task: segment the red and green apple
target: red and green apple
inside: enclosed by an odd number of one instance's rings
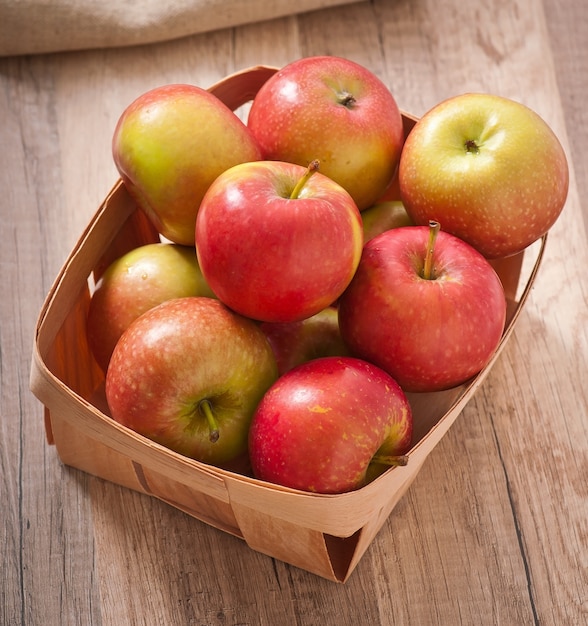
[[[268,390],[257,407],[251,424],[249,438],[249,453],[254,476],[261,480],[300,490],[319,493],[341,493],[360,488],[376,475],[371,473],[372,466],[406,465],[412,437],[413,423],[411,409],[406,396],[394,379],[375,365],[356,358],[332,356],[315,359],[294,368],[280,377]]]
[[[254,98],[246,123],[260,144],[264,158],[292,162],[306,167],[314,158],[321,162],[321,171],[344,187],[352,195],[360,211],[370,207],[383,195],[396,173],[404,137],[402,119],[398,106],[390,90],[372,71],[350,60],[334,56],[312,56],[296,60],[282,68],[265,83]]]
[[[307,168],[295,164],[278,161],[260,161],[235,166],[221,174],[212,184],[203,198],[196,224],[196,247],[199,263],[205,279],[219,299],[236,312],[259,321],[276,322],[290,322],[310,317],[333,303],[347,287],[357,268],[363,243],[361,216],[352,198],[344,188],[317,170],[319,166],[315,161]]]
[[[384,232],[365,245],[358,269],[351,283],[339,301],[339,320],[341,335],[353,355],[371,361],[389,373],[406,392],[429,392],[455,387],[479,373],[489,361],[499,345],[506,319],[506,299],[501,281],[489,262],[471,246],[455,236],[439,230],[439,224],[434,222],[429,226],[409,226]]]
[[[294,367],[312,359],[329,356],[347,356],[349,352],[341,337],[339,329],[337,307],[330,306],[312,316],[299,321],[287,322],[261,322],[260,327],[268,339],[276,357],[279,373],[283,374]]]
[[[237,115],[216,96],[194,85],[184,84],[171,84],[157,87],[139,96],[124,110],[117,123],[112,140],[113,159],[122,179],[129,192],[163,236],[174,242],[186,245],[194,245],[194,225],[201,199],[211,182],[223,171],[236,164],[261,159],[261,152],[250,131]]]
[[[97,283],[90,302],[87,320],[87,334],[90,347],[98,364],[106,372],[111,355],[117,342],[130,323],[143,313],[166,300],[188,296],[214,296],[203,277],[198,264],[194,247],[168,243],[153,243],[140,246],[126,253],[111,263]]]
[[[216,299],[204,297],[186,297],[167,301],[146,312],[130,325],[115,347],[106,376],[106,400],[113,419],[148,438],[184,455],[212,465],[225,466],[233,464],[246,455],[249,427],[254,412],[263,395],[278,376],[276,362],[270,345],[256,323],[232,312]]]
[[[409,217],[403,204],[400,200],[388,200],[380,202],[365,210],[361,213],[365,243],[385,231],[394,228],[398,228],[404,226],[414,225],[413,220]]]

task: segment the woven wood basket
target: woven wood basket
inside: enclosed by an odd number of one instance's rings
[[[63,463],[128,488],[156,497],[200,520],[244,540],[253,549],[333,581],[345,582],[401,497],[410,486],[430,452],[442,438],[491,369],[509,337],[535,279],[545,247],[546,236],[523,253],[495,263],[508,297],[507,325],[500,345],[490,364],[469,383],[445,392],[409,395],[415,422],[414,443],[406,466],[389,469],[375,481],[356,491],[338,495],[311,494],[268,484],[252,478],[188,459],[123,427],[109,417],[104,394],[104,375],[92,358],[86,337],[86,318],[93,286],[110,262],[136,246],[161,240],[159,235],[129,197],[122,183],[118,181],[80,238],[52,286],[39,315],[34,342],[30,381],[31,389],[45,407],[45,426],[48,443],[54,445]],[[247,104],[276,69],[260,65],[230,76],[209,89],[234,110]],[[417,120],[411,115],[403,114],[406,135]]]

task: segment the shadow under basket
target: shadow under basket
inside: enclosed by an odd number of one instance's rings
[[[493,263],[503,283],[508,301],[507,323],[502,340],[491,362],[472,381],[448,391],[426,394],[408,394],[414,414],[414,440],[407,466],[390,468],[376,480],[359,490],[337,495],[316,494],[287,489],[186,458],[122,426],[109,417],[104,395],[104,375],[91,355],[86,336],[86,319],[93,286],[111,261],[139,245],[160,241],[160,236],[127,194],[125,187],[118,181],[80,238],[53,285],[40,312],[34,342],[30,383],[32,391],[45,406],[45,425],[48,442],[54,444],[63,463],[128,488],[156,497],[200,520],[244,540],[253,549],[333,581],[345,582],[401,497],[410,486],[424,462],[487,375],[509,337],[534,282],[544,252],[546,236],[516,256]],[[210,88],[233,111],[248,103],[276,69],[259,65],[228,77]],[[409,133],[416,119],[404,113],[405,134]]]

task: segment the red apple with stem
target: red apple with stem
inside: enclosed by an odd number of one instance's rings
[[[277,366],[269,343],[257,324],[232,312],[216,299],[201,297],[187,297],[167,301],[146,312],[131,324],[116,345],[106,376],[106,396],[111,415],[115,420],[141,434],[181,454],[213,465],[226,466],[246,455],[249,426],[255,409],[264,393],[277,378]]]
[[[260,89],[254,99],[246,123],[261,146],[264,158],[290,162],[305,166],[313,159],[321,161],[321,171],[344,187],[354,199],[359,209],[363,210],[374,204],[383,194],[391,182],[397,169],[404,138],[402,118],[395,99],[389,89],[372,71],[348,59],[332,56],[312,56],[293,61],[274,74]]]
[[[209,185],[223,171],[236,164],[261,159],[260,149],[248,128],[219,98],[195,85],[185,84],[171,84],[157,87],[140,95],[122,113],[115,128],[112,144],[114,162],[130,194],[145,212],[158,230],[169,240],[186,245],[194,245],[194,225],[200,202]]]
[[[348,285],[359,263],[363,241],[361,216],[351,196],[339,185],[318,171],[319,164],[315,160],[307,168],[294,164],[276,161],[262,161],[238,165],[224,172],[211,185],[202,202],[196,224],[196,246],[199,263],[206,281],[219,299],[236,312],[256,320],[272,322],[291,322],[312,316],[333,303]]]
[[[393,378],[373,364],[352,357],[323,357],[299,365],[283,375],[270,387],[256,409],[249,432],[249,453],[254,476],[259,479],[295,489],[320,493],[340,493],[360,488],[376,475],[371,473],[372,466],[406,465],[412,437],[412,412],[405,395]]]
[[[87,321],[87,331],[89,343],[93,354],[98,364],[106,372],[111,355],[117,342],[130,323],[143,313],[166,300],[188,296],[214,296],[203,277],[198,264],[194,247],[168,243],[154,243],[141,246],[126,253],[111,263],[97,283],[90,303]]]
[[[384,369],[408,392],[436,391],[457,386],[480,372],[493,355],[500,341],[505,324],[506,304],[504,290],[498,276],[488,261],[472,247],[455,236],[439,230],[439,223],[433,222],[428,226],[409,226],[384,232],[365,245],[358,269],[350,285],[339,301],[339,322],[342,337],[353,355],[369,360]]]
[[[310,317],[305,319],[291,322],[261,322],[260,327],[268,339],[275,355],[279,373],[283,374],[298,365],[313,359],[329,356],[347,356],[349,352],[340,335],[338,320],[338,312],[336,307],[330,306]]]
[[[546,233],[555,222],[563,209],[568,192],[569,174],[565,153],[556,135],[542,118],[523,104],[498,96],[486,94],[464,94],[449,99],[435,106],[418,121],[410,133],[403,148],[399,169],[399,182],[402,200],[414,224],[426,225],[430,219],[440,222],[444,230],[463,239],[489,259],[509,256],[522,250]]]

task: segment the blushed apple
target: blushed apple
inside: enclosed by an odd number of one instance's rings
[[[143,313],[164,301],[175,298],[189,296],[215,297],[203,277],[198,264],[194,247],[184,246],[171,243],[155,243],[144,245],[134,249],[121,256],[110,264],[96,285],[90,304],[87,320],[87,333],[90,347],[98,364],[106,372],[111,355],[117,342],[130,323]]]
[[[115,347],[106,376],[106,398],[113,419],[150,439],[186,456],[214,465],[228,466],[246,453],[249,425],[255,409],[264,393],[277,378],[277,367],[272,350],[265,336],[255,323],[232,312],[216,299],[201,297],[187,297],[167,301],[146,312],[130,325]]]
[[[249,453],[254,476],[259,479],[295,489],[320,493],[341,493],[365,486],[371,464],[402,465],[407,464],[406,454],[410,448],[413,426],[411,409],[404,393],[392,377],[371,363],[350,357],[323,357],[299,365],[280,377],[268,390],[257,407],[251,424],[249,438]]]
[[[523,104],[496,95],[471,93],[457,96],[436,105],[418,121],[410,133],[403,148],[399,169],[399,182],[402,199],[408,213],[416,224],[426,225],[430,219],[440,222],[444,230],[457,236],[469,243],[488,258],[501,258],[517,253],[545,234],[555,222],[563,209],[568,192],[569,174],[565,153],[557,137],[541,117]]]
[[[302,320],[291,322],[261,322],[260,327],[268,339],[275,355],[279,373],[283,374],[296,366],[313,359],[329,356],[348,356],[349,352],[341,337],[338,322],[338,312],[336,307],[330,306],[310,317]]]
[[[348,59],[332,56],[313,56],[295,60],[278,71],[260,89],[254,99],[246,123],[261,146],[264,158],[292,162],[306,167],[314,158],[321,162],[321,171],[344,187],[351,195],[361,211],[375,203],[390,185],[397,168],[404,138],[402,118],[394,97],[386,85],[370,70]]]
[[[455,236],[438,230],[440,224],[434,223],[429,226],[409,226],[384,232],[365,245],[360,263],[352,282],[339,301],[339,323],[342,337],[353,355],[371,361],[386,371],[408,392],[436,391],[458,386],[480,372],[492,357],[501,339],[506,317],[506,299],[500,279],[488,261],[472,247]]]
[[[194,245],[194,225],[201,199],[211,182],[223,171],[236,164],[261,159],[260,149],[245,124],[216,96],[194,85],[184,84],[171,84],[157,87],[139,96],[124,110],[117,123],[112,140],[112,149],[114,161],[124,183],[131,195],[148,216],[160,233],[173,242],[188,245]]]
[[[320,167],[315,161],[307,168],[294,164],[277,161],[259,161],[235,166],[224,172],[212,183],[202,202],[196,224],[196,246],[199,263],[206,281],[219,299],[236,312],[259,321],[290,322],[310,317],[333,303],[348,285],[359,263],[363,241],[361,217],[356,205],[347,191],[316,169]]]

